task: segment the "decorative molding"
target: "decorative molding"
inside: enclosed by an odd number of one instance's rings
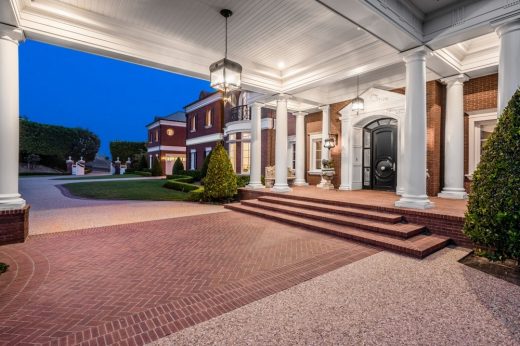
[[[182,146],[165,146],[161,145],[159,146],[149,147],[147,150],[147,152],[166,151],[179,151],[184,152],[186,151],[186,147]]]
[[[147,129],[151,130],[161,125],[167,125],[181,127],[186,127],[186,123],[184,122],[175,121],[167,120],[161,119],[163,120],[159,120],[147,126]]]
[[[216,133],[214,134],[213,134],[192,138],[186,140],[186,146],[188,146],[206,143],[211,142],[221,141],[224,138],[223,133]]]
[[[19,28],[14,27],[0,23],[0,39],[4,39],[13,42],[17,44],[25,40],[25,36],[23,30]]]
[[[223,96],[220,92],[219,92],[203,99],[187,106],[185,108],[186,113],[188,113],[196,110],[208,105],[217,101],[222,100]]]

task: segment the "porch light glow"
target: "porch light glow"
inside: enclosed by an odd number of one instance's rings
[[[331,149],[335,147],[336,145],[336,141],[334,136],[330,136],[330,137],[325,139],[324,142],[323,146],[328,149]]]
[[[232,10],[224,9],[219,12],[226,19],[225,48],[225,57],[222,59],[210,65],[210,85],[214,88],[222,91],[226,93],[233,90],[239,89],[241,84],[241,80],[242,66],[234,61],[227,59],[227,20],[232,14]]]
[[[356,111],[358,112],[364,110],[364,99],[359,96],[359,74],[357,77],[357,96],[352,101],[352,111]]]

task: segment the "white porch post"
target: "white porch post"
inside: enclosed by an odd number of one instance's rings
[[[260,188],[264,188],[261,182],[261,113],[262,105],[256,102],[252,104],[251,111],[251,160],[250,177],[250,181],[247,187],[253,189]]]
[[[351,177],[351,163],[348,158],[352,155],[351,148],[351,132],[352,128],[351,121],[351,117],[347,115],[342,114],[341,119],[341,167],[341,179],[340,183],[339,190],[352,190]]]
[[[328,148],[324,147],[324,143],[325,139],[329,138],[330,132],[330,105],[325,105],[320,107],[322,111],[322,137],[321,141],[322,145],[321,150],[321,156],[322,160],[330,160],[330,151]],[[321,187],[327,184],[327,180],[322,177],[321,182],[316,186]]]
[[[444,153],[445,157],[444,170],[444,186],[442,191],[438,196],[443,198],[458,199],[465,199],[467,195],[464,189],[464,111],[463,88],[464,82],[468,80],[468,77],[464,75],[458,75],[441,80],[447,85],[446,117],[445,130],[445,142]]]
[[[24,39],[23,32],[19,29],[0,24],[0,210],[11,209],[19,209],[24,207],[26,203],[19,193],[18,188],[19,152],[19,70],[18,43]]]
[[[288,150],[287,146],[288,140],[288,128],[287,95],[280,94],[277,98],[275,140],[275,183],[272,189],[273,192],[288,192],[292,190],[288,187],[287,179],[288,175],[287,158]]]
[[[518,58],[520,55],[520,19],[516,19],[497,27],[496,31],[500,39],[500,43],[498,81],[498,115],[500,115],[513,95],[520,86],[520,65],[518,62]]]
[[[402,54],[406,65],[406,100],[404,126],[404,143],[406,143],[406,164],[404,168],[406,179],[404,183],[404,192],[399,201],[395,202],[396,207],[414,208],[421,209],[430,208],[434,206],[429,200],[426,191],[426,59],[427,51],[426,47],[420,47]]]
[[[294,185],[299,186],[307,186],[308,184],[305,178],[305,116],[308,114],[304,112],[298,112],[294,115],[296,115],[296,160],[295,164],[296,168]]]

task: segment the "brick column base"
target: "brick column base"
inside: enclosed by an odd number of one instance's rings
[[[28,235],[29,223],[29,212],[30,206],[28,205],[22,209],[8,210],[4,210],[0,211],[0,245],[24,242]]]

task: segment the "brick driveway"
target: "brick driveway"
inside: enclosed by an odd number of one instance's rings
[[[0,277],[0,344],[34,343],[43,344],[111,344],[143,344],[219,315],[380,251],[363,245],[233,212],[225,212],[205,215],[97,228],[31,237],[26,243],[0,247],[0,261],[10,264],[10,270]]]

